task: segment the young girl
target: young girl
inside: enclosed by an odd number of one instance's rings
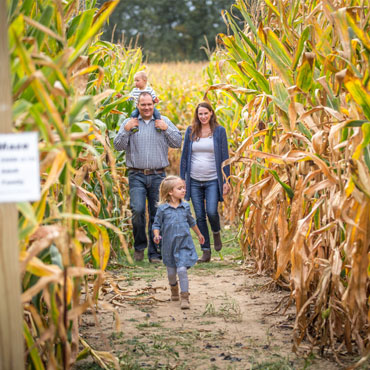
[[[176,274],[179,278],[181,293],[181,308],[186,309],[190,308],[189,302],[188,281],[187,269],[195,264],[198,258],[190,232],[190,227],[194,230],[198,237],[200,243],[204,244],[204,238],[191,214],[189,203],[183,201],[185,194],[185,183],[180,177],[174,176],[168,176],[162,182],[160,186],[160,199],[159,204],[153,225],[154,242],[158,244],[161,240],[160,231],[162,236],[162,254],[163,262],[167,268],[168,278],[171,290],[171,301],[179,301],[179,292]]]

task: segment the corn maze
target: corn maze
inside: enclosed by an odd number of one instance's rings
[[[229,138],[232,191],[224,207],[224,214],[239,230],[240,245],[244,258],[254,262],[254,272],[268,274],[276,286],[290,291],[289,301],[281,302],[281,307],[294,304],[296,313],[293,335],[294,351],[304,342],[322,350],[330,348],[340,364],[340,353],[358,354],[363,356],[356,366],[365,363],[370,354],[369,327],[370,225],[370,5],[368,0],[294,0],[236,1],[232,8],[222,12],[230,33],[218,35],[218,46],[204,65],[153,65],[143,66],[141,50],[111,43],[100,39],[101,30],[118,1],[105,2],[99,9],[95,1],[8,0],[8,15],[14,132],[39,131],[41,201],[19,204],[19,242],[27,368],[68,368],[85,354],[94,352],[79,336],[78,318],[89,307],[94,306],[104,279],[104,271],[112,259],[125,258],[132,263],[129,248],[131,242],[129,202],[124,153],[113,152],[112,142],[122,119],[127,117],[133,108],[128,96],[135,72],[146,67],[161,99],[159,109],[182,130],[190,123],[194,107],[201,99],[208,99],[215,108],[221,124],[226,128]],[[179,153],[171,152],[171,172],[177,172]],[[99,354],[113,365],[115,361],[110,353]]]

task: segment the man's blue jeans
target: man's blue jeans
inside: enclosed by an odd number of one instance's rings
[[[207,222],[207,216],[211,227],[212,232],[220,232],[220,220],[218,212],[218,208],[219,192],[217,179],[208,181],[199,181],[191,178],[190,185],[191,199],[194,209],[198,226],[205,239],[205,243],[201,247],[202,250],[210,250],[210,240]]]
[[[153,224],[157,209],[157,205],[159,198],[159,186],[165,176],[164,172],[161,174],[145,175],[141,172],[129,171],[129,182],[130,206],[132,213],[132,218],[134,242],[134,248],[138,251],[142,251],[148,246],[148,240],[146,230],[146,200],[148,200],[149,221],[148,230],[149,242],[148,255],[148,259],[161,258],[161,254],[160,247],[156,245],[153,240],[152,224]]]

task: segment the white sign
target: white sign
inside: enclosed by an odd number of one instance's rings
[[[0,134],[0,203],[31,201],[35,201],[40,199],[40,177],[39,164],[38,141],[38,134],[35,132],[11,134]]]

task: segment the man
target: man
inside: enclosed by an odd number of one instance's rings
[[[148,239],[146,233],[146,199],[148,200],[149,220],[148,234],[149,238],[148,258],[151,263],[159,263],[162,255],[153,241],[152,225],[156,213],[159,196],[159,186],[165,176],[165,168],[169,165],[168,156],[168,147],[180,148],[182,139],[181,133],[167,117],[162,116],[160,120],[153,120],[154,105],[152,97],[148,92],[144,92],[139,95],[137,106],[139,113],[139,118],[127,118],[121,126],[114,142],[115,149],[126,151],[126,164],[128,168],[130,203],[132,218],[134,241],[134,260],[141,261],[144,257],[144,251],[147,246]],[[135,126],[139,130],[132,130]]]

